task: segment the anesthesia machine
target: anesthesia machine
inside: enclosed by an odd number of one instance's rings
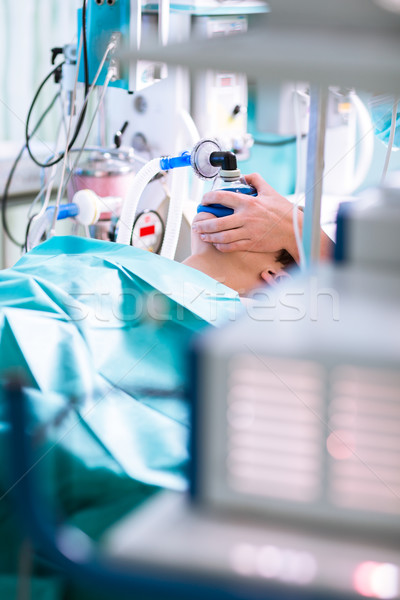
[[[130,48],[139,48],[143,40],[152,40],[163,45],[196,37],[228,36],[247,31],[249,15],[267,13],[268,7],[260,0],[244,0],[232,3],[198,2],[191,4],[162,2],[159,6],[126,0],[110,1],[85,0],[77,15],[78,43],[52,49],[52,63],[58,62],[40,86],[30,107],[26,125],[26,142],[6,181],[2,205],[3,230],[8,240],[28,250],[57,233],[70,233],[114,241],[124,201],[140,168],[156,156],[177,155],[192,147],[202,138],[213,138],[225,150],[234,151],[240,159],[248,156],[253,139],[247,130],[247,83],[245,75],[204,70],[193,76],[185,69],[154,61],[126,61],[120,58]],[[203,183],[187,173],[159,170],[145,191],[135,216],[139,232],[135,245],[157,252],[161,251],[164,239],[168,234],[171,215],[180,223],[183,212],[182,236],[177,258],[181,260],[190,254],[190,224],[203,193]],[[25,147],[31,158],[41,169],[41,189],[27,211],[26,222],[10,225],[10,187]],[[35,156],[34,137],[52,104],[35,124],[34,118],[39,97],[54,81],[62,99],[63,116],[52,155]],[[15,255],[7,242],[5,254],[7,266]],[[94,193],[80,195],[74,203],[74,193],[86,189]],[[183,204],[175,199],[177,194],[183,198]],[[169,256],[173,258],[176,251],[170,251]]]
[[[142,59],[130,61],[121,58],[131,48],[140,48],[143,42],[165,45],[197,40],[216,40],[246,34],[270,8],[259,0],[217,3],[197,0],[194,4],[160,2],[159,6],[126,0],[111,1],[85,0],[77,14],[78,43],[52,48],[52,63],[59,61],[41,84],[28,112],[25,143],[8,176],[3,193],[2,208],[4,266],[10,266],[20,256],[11,243],[27,251],[54,234],[70,233],[108,240],[116,240],[121,212],[140,169],[156,157],[176,156],[195,146],[200,139],[214,139],[223,150],[235,152],[243,173],[257,171],[280,192],[298,203],[302,203],[306,185],[305,179],[310,107],[310,84],[306,82],[249,82],[245,74],[225,69],[199,69],[193,74],[187,68]],[[339,201],[357,193],[377,164],[374,128],[381,127],[380,137],[385,136],[379,101],[372,101],[369,109],[353,88],[330,87],[326,124],[323,222],[332,225]],[[171,171],[163,169],[149,179],[135,208],[136,229],[131,244],[162,254],[162,248],[170,247],[167,256],[181,261],[190,254],[190,225],[202,195],[208,188],[188,170]],[[35,156],[35,136],[53,103],[35,123],[38,99],[53,81],[62,100],[63,114],[53,153]],[[10,193],[16,169],[25,149],[41,171],[41,188],[22,218],[15,221]],[[171,244],[168,233],[178,228],[178,239]],[[83,189],[94,193],[79,194],[75,203],[74,194]],[[370,113],[380,121],[372,123]]]

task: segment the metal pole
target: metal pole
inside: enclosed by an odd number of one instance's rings
[[[328,93],[328,88],[320,86],[314,85],[311,89],[310,116],[307,155],[306,189],[305,196],[305,205],[302,236],[305,256],[306,266],[318,261],[320,253],[320,222],[322,189],[323,185],[324,151],[326,120],[326,116]]]

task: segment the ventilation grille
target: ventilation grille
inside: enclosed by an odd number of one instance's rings
[[[329,428],[327,438],[327,448],[330,458],[330,501],[337,506],[368,510],[383,513],[400,513],[400,374],[394,371],[351,367],[338,367],[331,372],[331,400],[329,414]]]
[[[230,488],[240,493],[305,502],[314,501],[320,497],[322,460],[321,448],[324,443],[325,426],[322,415],[324,369],[312,362],[272,358],[263,356],[244,355],[235,357],[230,363],[227,402],[227,475]]]

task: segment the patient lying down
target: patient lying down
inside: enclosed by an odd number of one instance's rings
[[[296,263],[290,254],[284,249],[278,252],[265,253],[251,252],[238,252],[223,253],[218,250],[210,243],[202,241],[199,234],[192,230],[191,239],[192,255],[182,263],[199,270],[236,291],[244,297],[262,284],[275,284],[280,278],[288,276],[285,268]],[[193,223],[203,220],[218,218],[211,214],[206,212],[201,212],[196,215]]]

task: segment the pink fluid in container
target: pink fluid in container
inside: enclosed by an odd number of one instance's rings
[[[68,185],[68,199],[71,203],[75,192],[84,189],[89,189],[95,192],[99,197],[119,197],[124,200],[135,175],[135,170],[128,154],[120,151],[110,151],[102,154],[97,152],[87,160],[76,167]],[[100,220],[109,220],[111,217],[111,212],[101,213]]]

